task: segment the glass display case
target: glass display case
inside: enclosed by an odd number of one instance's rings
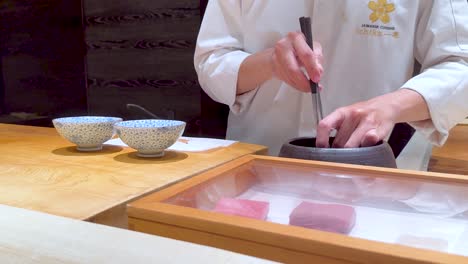
[[[427,263],[431,262],[454,263],[468,262],[468,178],[456,175],[411,171],[259,156],[248,156],[223,165],[136,201],[128,206],[130,228],[137,230],[213,246],[282,262],[295,262],[322,261],[319,263]]]

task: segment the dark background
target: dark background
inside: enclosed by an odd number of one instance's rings
[[[185,135],[196,136],[225,137],[227,107],[216,104],[201,91],[193,65],[193,55],[198,31],[207,1],[187,0],[1,0],[0,5],[0,123],[10,123],[47,126],[51,126],[51,120],[56,117],[78,115],[102,115],[119,116],[125,119],[148,118],[144,113],[126,108],[127,102],[140,105],[163,118],[183,120],[188,122]]]

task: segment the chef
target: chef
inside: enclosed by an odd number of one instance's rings
[[[316,136],[318,147],[350,147],[368,146],[388,137],[396,123],[408,122],[430,142],[435,145],[443,145],[449,134],[449,130],[468,115],[468,4],[465,0],[238,0],[209,0],[197,41],[194,62],[201,86],[211,98],[230,107],[228,122],[227,138],[269,146],[271,155],[278,155],[281,145],[290,139],[301,136]],[[317,128],[308,78],[320,84],[324,116]],[[309,48],[300,29],[299,19],[304,15],[312,18],[313,50]],[[336,130],[336,138],[332,146],[328,145],[328,138]],[[421,65],[421,71],[414,73],[415,61]]]

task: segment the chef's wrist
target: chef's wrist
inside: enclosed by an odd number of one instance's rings
[[[263,51],[262,52],[263,57],[262,64],[262,68],[264,69],[260,69],[264,72],[264,81],[267,81],[272,79],[275,77],[274,70],[273,58],[274,48],[269,48]]]
[[[391,93],[391,98],[388,98],[389,106],[391,112],[392,110],[394,115],[393,117],[395,123],[408,122],[424,120],[430,119],[430,113],[426,102],[423,96],[414,90],[403,88]]]
[[[242,63],[240,67],[238,75],[237,88],[237,95],[242,94],[252,90],[258,87],[265,82],[273,78],[274,77],[273,68],[272,57],[274,49],[270,48],[265,50],[258,52],[247,57]]]

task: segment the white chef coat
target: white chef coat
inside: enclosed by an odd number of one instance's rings
[[[322,43],[324,59],[324,74],[320,82],[324,88],[321,95],[324,115],[330,114],[335,109],[403,88],[411,89],[421,94],[428,104],[431,120],[416,122],[411,124],[433,144],[440,145],[444,143],[451,128],[468,115],[468,4],[466,0],[310,0],[210,0],[208,4],[197,42],[194,61],[202,88],[212,99],[230,106],[227,138],[269,146],[271,155],[277,155],[281,146],[289,139],[300,136],[315,136],[315,123],[311,95],[299,92],[280,80],[272,79],[253,90],[244,94],[236,96],[236,87],[239,68],[243,60],[249,55],[273,46],[289,32],[300,31],[299,16],[311,16],[314,41]],[[394,8],[388,7],[388,20],[382,19],[373,22],[371,3],[394,4]],[[412,78],[415,58],[422,66],[422,73]]]

